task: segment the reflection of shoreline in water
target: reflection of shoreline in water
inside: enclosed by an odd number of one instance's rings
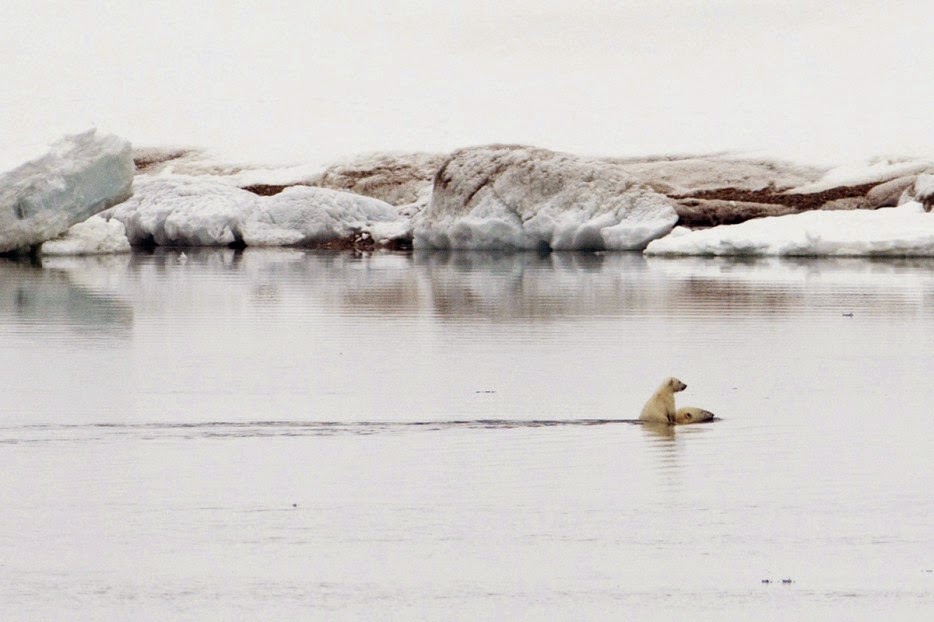
[[[934,260],[822,259],[758,259],[692,258],[688,259],[644,258],[640,253],[555,253],[540,255],[534,253],[416,252],[409,259],[417,278],[403,268],[381,273],[373,269],[349,275],[338,302],[345,311],[365,309],[390,315],[419,303],[429,305],[441,320],[478,317],[500,322],[516,322],[573,316],[617,316],[633,314],[671,315],[689,310],[692,314],[719,317],[733,309],[742,309],[744,313],[769,315],[801,309],[811,314],[816,307],[838,310],[842,297],[860,300],[860,311],[884,316],[933,312],[923,301],[934,296]],[[366,260],[378,265],[379,256]]]
[[[221,304],[258,312],[300,298],[312,309],[389,318],[414,315],[427,309],[440,321],[478,319],[499,323],[537,322],[569,317],[669,316],[676,313],[718,318],[739,310],[745,316],[785,314],[825,308],[830,316],[845,314],[891,316],[934,313],[934,259],[926,259],[645,258],[639,253],[549,253],[434,252],[357,254],[283,249],[163,249],[113,258],[43,258],[42,268],[15,261],[0,261],[0,313],[19,314],[19,318],[60,317],[61,324],[130,326],[134,313],[182,304],[202,314]]]
[[[0,324],[12,324],[44,330],[50,325],[64,327],[80,334],[88,329],[93,329],[94,333],[87,333],[88,338],[98,338],[102,336],[127,336],[133,324],[133,311],[130,305],[107,293],[103,293],[76,283],[67,270],[50,268],[23,261],[0,260],[0,316],[8,316],[13,319]],[[122,270],[122,265],[115,269]]]
[[[681,292],[695,307],[697,314],[723,314],[731,311],[775,313],[800,309],[812,314],[815,309],[824,308],[838,312],[853,312],[852,300],[859,300],[860,313],[892,316],[930,312],[931,307],[923,302],[934,295],[934,258],[881,259],[877,258],[650,258],[646,260],[650,271],[656,272],[680,286]],[[848,307],[840,307],[841,300],[849,300]]]

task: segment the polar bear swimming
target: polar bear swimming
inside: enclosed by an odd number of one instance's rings
[[[682,407],[677,409],[675,419],[676,424],[687,424],[711,421],[715,419],[715,414],[709,411],[695,407]]]
[[[682,391],[687,388],[686,384],[674,377],[669,377],[663,382],[644,405],[639,418],[642,422],[672,425],[677,424],[687,424],[704,422],[713,420],[715,416],[712,412],[695,407],[684,407],[676,410],[674,393]]]

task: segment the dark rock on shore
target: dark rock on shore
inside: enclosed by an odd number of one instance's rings
[[[151,173],[161,169],[167,163],[187,157],[197,153],[195,149],[173,148],[157,148],[137,147],[132,150],[133,161],[137,173]]]
[[[866,184],[855,186],[842,186],[815,193],[794,193],[770,187],[758,190],[747,190],[736,188],[724,188],[700,191],[687,195],[675,195],[671,197],[678,202],[679,225],[690,227],[706,227],[724,224],[736,224],[752,218],[790,214],[816,209],[863,209],[871,205],[864,197],[876,184]]]
[[[718,199],[688,198],[678,198],[675,203],[675,209],[679,218],[678,225],[692,227],[708,227],[722,225],[736,224],[754,218],[783,215],[796,213],[796,209],[782,204],[749,202]]]

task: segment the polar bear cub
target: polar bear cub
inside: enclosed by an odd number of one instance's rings
[[[688,386],[678,379],[670,376],[663,382],[645,404],[638,419],[645,422],[652,423],[675,424],[677,415],[674,394],[683,390]]]

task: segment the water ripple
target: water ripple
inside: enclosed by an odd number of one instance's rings
[[[507,430],[564,427],[588,427],[621,424],[642,425],[638,419],[610,419],[598,418],[576,419],[483,419],[404,421],[298,421],[292,420],[264,421],[155,422],[134,424],[100,423],[73,425],[29,425],[0,427],[0,444],[12,444],[34,442],[54,442],[84,440],[102,440],[109,437],[137,437],[146,440],[165,438],[242,438],[304,436],[363,435],[385,434],[419,430],[436,431],[467,429]]]

